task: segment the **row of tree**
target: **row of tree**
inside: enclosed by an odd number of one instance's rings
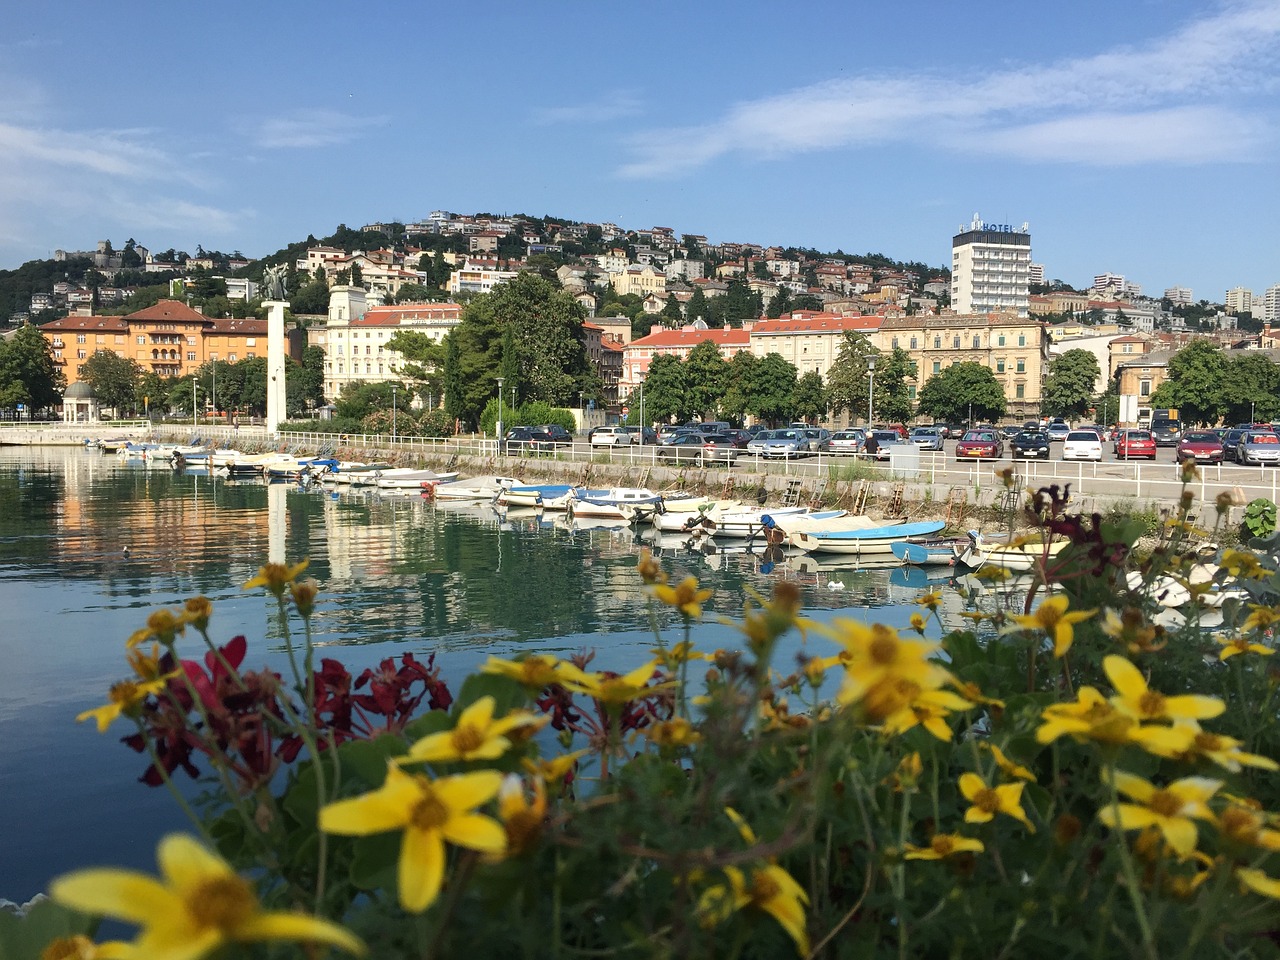
[[[1273,422],[1280,417],[1280,369],[1267,353],[1246,352],[1230,358],[1210,340],[1201,339],[1193,341],[1169,359],[1166,379],[1150,397],[1151,406],[1177,409],[1183,423],[1211,425],[1247,422]]]

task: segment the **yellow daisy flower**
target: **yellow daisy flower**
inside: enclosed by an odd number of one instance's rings
[[[1026,630],[1042,630],[1054,643],[1054,656],[1060,658],[1070,649],[1074,639],[1074,624],[1091,618],[1098,611],[1092,610],[1068,612],[1069,600],[1066,596],[1059,595],[1046,598],[1032,614],[1011,616],[1019,628]]]
[[[962,795],[972,804],[965,813],[965,822],[982,823],[992,821],[997,813],[1002,813],[1019,821],[1031,832],[1036,832],[1021,804],[1021,797],[1025,784],[1021,783],[1007,784],[991,788],[977,773],[965,772],[958,781]]]
[[[563,661],[556,670],[561,684],[568,690],[585,694],[609,705],[617,705],[644,698],[673,687],[675,682],[670,681],[650,684],[651,679],[658,668],[658,661],[653,660],[622,676],[611,677],[601,673],[587,673]]]
[[[773,863],[751,870],[749,879],[743,870],[729,865],[722,870],[728,883],[711,887],[705,891],[699,899],[698,912],[705,925],[712,926],[724,921],[735,911],[749,907],[765,912],[774,918],[794,941],[798,954],[803,957],[809,954],[809,942],[804,912],[809,899],[802,887],[781,867]]]
[[[1131,662],[1117,655],[1108,655],[1103,662],[1104,670],[1118,694],[1110,699],[1117,708],[1140,722],[1159,720],[1194,719],[1208,719],[1219,715],[1227,709],[1225,703],[1217,698],[1200,695],[1184,695],[1166,696],[1149,688],[1141,673]]]
[[[126,647],[132,649],[142,642],[153,638],[166,646],[171,646],[179,635],[183,634],[188,621],[185,613],[177,613],[165,608],[152,613],[148,618],[146,627],[134,632],[126,641]]]
[[[1119,793],[1136,802],[1104,807],[1098,813],[1098,820],[1109,828],[1126,831],[1156,826],[1172,849],[1182,858],[1190,856],[1196,848],[1197,840],[1196,820],[1214,820],[1206,801],[1222,786],[1221,781],[1198,777],[1182,778],[1160,789],[1145,779],[1117,770],[1111,779]],[[1104,783],[1109,780],[1108,774],[1104,772]]]
[[[1036,778],[1033,772],[1027,768],[1009,759],[1003,752],[1000,747],[988,741],[981,741],[980,745],[985,749],[989,750],[996,761],[998,767],[1007,777],[1035,782]]]
[[[921,692],[902,708],[885,717],[881,728],[889,735],[899,735],[919,725],[940,740],[949,742],[952,738],[952,731],[947,720],[951,713],[971,709],[973,704],[953,693],[943,690],[928,690]]]
[[[257,587],[264,587],[272,594],[278,598],[282,596],[286,586],[294,582],[298,576],[306,569],[309,563],[309,559],[305,559],[292,566],[276,563],[268,563],[260,567],[258,574],[243,585],[243,589],[248,590]]]
[[[146,698],[163,690],[167,684],[168,677],[142,682],[131,680],[122,680],[112,685],[108,692],[108,703],[76,715],[76,721],[81,722],[90,718],[95,719],[99,733],[105,732],[113,720],[123,715],[132,717],[137,716]]]
[[[1190,763],[1200,759],[1206,759],[1229,771],[1238,772],[1245,766],[1269,770],[1280,770],[1280,764],[1268,757],[1242,751],[1243,742],[1234,738],[1204,731],[1195,720],[1181,720],[1174,724],[1177,729],[1190,731],[1191,737],[1184,747],[1164,754],[1157,750],[1150,751],[1174,759]]]
[[[663,603],[678,609],[684,617],[690,620],[700,618],[702,610],[702,603],[711,597],[713,592],[709,589],[700,589],[697,577],[690,576],[674,587],[661,582],[653,586],[654,596]]]
[[[1242,636],[1230,638],[1223,636],[1215,636],[1215,642],[1222,647],[1217,658],[1222,661],[1239,654],[1248,653],[1254,653],[1264,656],[1274,655],[1274,649],[1257,642],[1251,642]]]
[[[536,692],[560,681],[556,671],[560,661],[551,656],[532,654],[524,657],[517,661],[508,661],[490,656],[481,668],[482,673],[494,674],[508,677],[515,680],[528,689]]]
[[[956,834],[946,834],[938,833],[932,837],[928,847],[919,847],[909,843],[905,845],[904,860],[941,860],[962,853],[982,853],[985,848],[981,841]]]
[[[197,960],[229,944],[281,940],[326,944],[360,956],[366,951],[361,940],[333,923],[299,913],[263,911],[250,883],[236,874],[228,863],[187,835],[173,834],[162,839],[157,854],[161,875],[159,879],[132,871],[113,869],[86,869],[55,879],[49,893],[56,902],[84,913],[115,918],[142,927],[129,955],[154,960]]]
[[[492,760],[501,756],[513,745],[506,735],[509,731],[524,727],[539,728],[551,720],[548,716],[539,717],[527,711],[517,710],[500,719],[494,719],[495,701],[492,696],[482,696],[463,711],[458,717],[453,730],[431,734],[415,742],[409,749],[405,762],[437,762],[483,760]]]
[[[1043,709],[1041,718],[1043,722],[1036,732],[1037,740],[1045,745],[1064,735],[1070,735],[1077,739],[1116,744],[1135,744],[1150,752],[1165,756],[1187,749],[1195,735],[1185,728],[1156,725],[1142,725],[1132,716],[1113,705],[1094,688],[1086,686],[1079,689],[1076,702],[1049,705]]]

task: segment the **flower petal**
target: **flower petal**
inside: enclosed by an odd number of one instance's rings
[[[958,782],[959,787],[963,796],[971,802],[979,792],[986,789],[986,785],[982,778],[976,774],[971,772],[966,772],[961,775]]]
[[[495,797],[501,789],[503,774],[497,771],[478,771],[478,772],[441,778],[433,782],[432,788],[437,798],[452,811],[469,811]]]
[[[1165,710],[1166,716],[1174,718],[1209,719],[1219,716],[1225,711],[1226,705],[1221,699],[1210,696],[1189,694],[1170,696],[1165,699]]]
[[[181,914],[185,909],[179,897],[154,878],[137,872],[115,869],[88,869],[71,873],[55,879],[50,886],[50,897],[63,905],[88,914],[110,917],[142,925],[148,925],[158,918],[173,914]]]
[[[357,955],[362,955],[367,951],[362,941],[343,927],[325,920],[298,913],[273,912],[257,914],[235,929],[235,939],[244,941],[285,940],[328,944]]]
[[[234,876],[234,872],[228,863],[190,836],[183,834],[170,834],[162,839],[157,850],[157,859],[162,874],[169,887],[185,899],[210,879]]]
[[[398,887],[401,906],[409,912],[418,913],[426,909],[437,897],[443,882],[445,863],[445,853],[443,841],[438,830],[427,831],[410,828],[404,832],[398,868]]]
[[[490,817],[480,814],[471,814],[452,817],[441,829],[443,836],[453,844],[488,853],[503,853],[506,848],[506,832],[501,825]]]
[[[1134,700],[1139,699],[1148,692],[1148,684],[1137,667],[1123,657],[1116,655],[1108,655],[1103,662],[1104,669],[1115,690],[1124,698]]]

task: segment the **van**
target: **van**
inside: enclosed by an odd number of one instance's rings
[[[717,433],[722,433],[733,428],[728,422],[720,421],[705,421],[695,425],[695,429],[704,434]]]
[[[1165,417],[1153,417],[1150,427],[1150,431],[1158,446],[1177,446],[1180,440],[1181,432],[1181,426],[1178,420]]]

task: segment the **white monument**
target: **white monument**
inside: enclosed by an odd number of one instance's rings
[[[270,435],[277,431],[279,423],[286,418],[286,359],[284,317],[288,301],[284,299],[286,295],[283,266],[268,266],[264,272],[262,288],[264,297],[263,304],[267,309],[268,336],[267,340],[266,429]]]

